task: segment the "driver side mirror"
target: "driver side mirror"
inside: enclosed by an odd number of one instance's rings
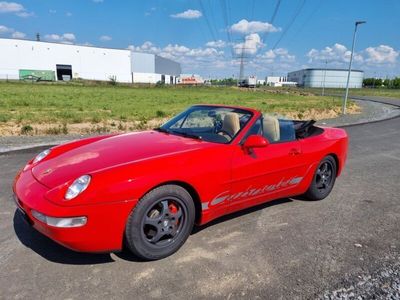
[[[243,148],[248,151],[253,148],[260,148],[267,147],[269,144],[268,140],[262,136],[260,135],[250,135],[245,141],[243,145]]]

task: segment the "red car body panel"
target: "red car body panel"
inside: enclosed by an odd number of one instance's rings
[[[253,113],[252,118],[234,140],[229,144],[219,144],[153,131],[104,136],[86,139],[54,147],[49,155],[41,162],[33,164],[31,160],[17,176],[14,183],[14,191],[17,202],[35,228],[58,243],[77,251],[98,252],[118,250],[122,248],[126,222],[129,215],[139,199],[155,187],[168,183],[178,184],[188,189],[195,201],[197,212],[197,224],[203,224],[223,215],[274,199],[304,194],[310,184],[319,161],[328,154],[332,154],[338,162],[338,176],[342,170],[346,160],[348,139],[345,130],[333,128],[325,128],[322,134],[289,142],[270,144],[264,148],[255,148],[251,154],[244,151],[241,142],[247,131],[262,114],[258,111],[247,109]],[[35,219],[31,214],[32,209],[52,217],[64,217],[87,216],[87,224],[81,227],[71,228],[55,228]],[[86,174],[92,175],[91,183],[84,192],[71,201],[67,201],[63,198],[69,186],[76,178]]]

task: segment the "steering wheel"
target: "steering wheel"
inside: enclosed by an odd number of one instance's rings
[[[229,133],[226,131],[222,129],[220,129],[215,133],[220,134],[221,133],[230,137],[231,141],[233,138],[233,136]]]

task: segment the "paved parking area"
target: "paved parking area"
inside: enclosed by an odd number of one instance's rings
[[[326,200],[314,202],[292,199],[282,199],[223,218],[204,227],[197,228],[180,251],[171,257],[155,262],[139,262],[132,256],[126,253],[114,254],[83,254],[70,251],[54,243],[26,225],[16,211],[11,195],[11,186],[15,174],[34,153],[29,151],[0,155],[0,299],[41,298],[45,299],[116,298],[143,299],[160,298],[268,298],[273,299],[331,297],[333,292],[348,287],[347,282],[356,282],[359,276],[372,276],[384,268],[396,269],[400,261],[400,180],[400,118],[392,120],[348,128],[350,143],[348,164],[342,176],[338,180],[332,193]]]

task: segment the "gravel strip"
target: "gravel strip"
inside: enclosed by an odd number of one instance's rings
[[[343,285],[337,289],[331,291],[327,291],[320,296],[319,299],[329,300],[374,299],[400,299],[400,262],[392,265],[386,265],[378,270],[370,274],[367,273],[343,280]]]
[[[398,116],[400,116],[400,108],[392,105],[377,102],[361,100],[353,100],[361,107],[362,113],[358,114],[354,114],[342,115],[336,118],[331,119],[321,120],[317,122],[318,125],[327,126],[342,126],[353,125],[362,123],[382,120]]]

